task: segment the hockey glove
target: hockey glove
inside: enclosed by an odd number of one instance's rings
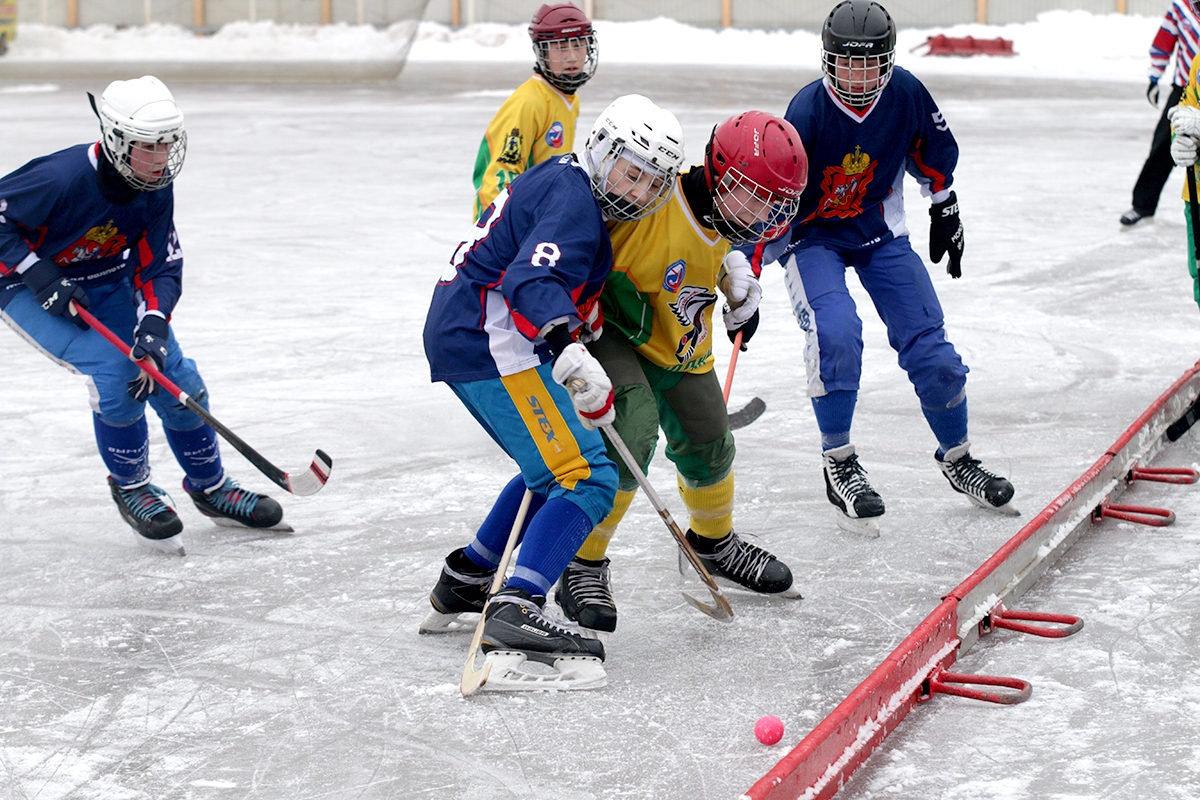
[[[134,343],[129,356],[136,361],[149,360],[160,373],[164,368],[168,352],[169,327],[166,319],[155,314],[146,314],[138,325],[134,335]],[[144,402],[153,394],[159,390],[159,386],[149,374],[143,371],[138,376],[127,384],[127,391],[134,400]]]
[[[599,299],[597,298],[590,307],[579,333],[578,338],[580,342],[586,343],[598,340],[602,336],[604,317]]]
[[[1150,79],[1146,94],[1147,98],[1152,106],[1157,109],[1159,107],[1160,93],[1159,83],[1157,79]]]
[[[719,285],[726,298],[723,314],[724,323],[731,342],[739,330],[743,332],[743,344],[751,338],[758,322],[758,308],[761,300],[762,290],[755,271],[745,254],[734,249],[725,256],[718,277]]]
[[[615,418],[614,393],[611,382],[599,361],[580,343],[574,342],[565,348],[555,361],[552,373],[553,379],[568,390],[577,414],[585,427],[591,429],[612,424]]]
[[[756,309],[752,316],[744,323],[738,327],[729,327],[729,322],[730,314],[726,312],[725,317],[727,329],[727,334],[731,342],[735,342],[738,332],[742,333],[742,337],[741,351],[747,351],[746,344],[756,332],[760,319],[759,311]]]
[[[36,262],[26,269],[21,275],[22,282],[35,296],[37,303],[50,314],[65,317],[79,327],[85,330],[89,327],[70,305],[72,300],[87,309],[89,303],[87,294],[70,279],[63,275],[61,270],[55,263],[43,259]]]
[[[929,239],[930,255],[932,263],[939,263],[944,253],[948,255],[947,272],[954,279],[961,278],[961,260],[965,244],[963,227],[959,217],[959,209],[955,192],[951,191],[944,201],[934,204],[930,209],[931,223]]]
[[[1168,111],[1168,117],[1174,134],[1187,136],[1195,140],[1200,140],[1200,108],[1179,104]]]
[[[1186,134],[1178,133],[1173,137],[1170,147],[1170,153],[1174,163],[1179,166],[1186,168],[1194,165],[1197,161],[1197,140]]]

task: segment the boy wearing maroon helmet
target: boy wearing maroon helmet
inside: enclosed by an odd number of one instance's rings
[[[479,149],[473,175],[476,194],[474,213],[475,219],[520,174],[533,165],[573,151],[579,104],[575,91],[591,78],[597,66],[597,45],[591,22],[583,11],[570,3],[543,4],[535,14],[529,28],[536,60],[533,76],[516,89],[500,108],[487,128]]]

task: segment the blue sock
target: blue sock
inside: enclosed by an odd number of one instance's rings
[[[547,501],[529,525],[519,556],[516,569],[506,583],[506,587],[525,589],[533,595],[544,596],[574,556],[593,528],[592,522],[585,512],[571,501],[560,496]]]
[[[933,410],[922,405],[922,411],[939,444],[938,455],[943,456],[945,452],[967,441],[968,437],[968,419],[967,402],[965,394],[960,394],[958,403],[950,407]]]
[[[118,426],[104,421],[100,416],[93,414],[95,436],[100,454],[110,474],[119,485],[126,488],[147,483],[150,479],[148,428],[144,415],[129,424]]]
[[[500,561],[526,488],[523,478],[518,474],[502,490],[491,510],[476,534],[475,540],[466,548],[466,555],[476,565],[489,569],[495,569]],[[534,516],[544,503],[544,497],[534,493],[521,533],[518,538],[518,543]]]
[[[857,391],[851,390],[831,391],[824,396],[812,398],[812,404],[821,435],[823,451],[832,450],[850,443],[850,431],[857,398]]]
[[[163,427],[168,444],[185,473],[189,488],[194,491],[202,491],[214,488],[223,482],[224,474],[216,432],[207,423],[186,432]]]

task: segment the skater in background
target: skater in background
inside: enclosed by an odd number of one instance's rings
[[[923,413],[938,443],[934,460],[953,488],[981,507],[1011,513],[1012,484],[984,469],[969,453],[965,365],[944,332],[942,310],[925,265],[910,245],[901,190],[906,170],[931,199],[930,260],[935,263],[947,256],[947,273],[960,278],[964,240],[956,195],[951,187],[959,149],[944,117],[924,86],[908,72],[894,65],[896,28],[886,9],[871,0],[845,0],[833,8],[822,30],[824,77],[803,88],[792,100],[784,117],[799,131],[813,177],[801,197],[799,212],[787,236],[753,252],[753,260],[781,261],[795,314],[806,339],[805,354],[808,388],[821,436],[827,497],[836,509],[840,527],[875,534],[885,503],[867,480],[850,435],[860,382],[862,358],[862,323],[846,284],[846,270],[853,267],[886,326],[888,338],[917,393]]]
[[[108,483],[117,508],[143,544],[170,552],[182,552],[179,536],[183,526],[168,494],[151,481],[146,404],[152,406],[162,421],[168,445],[185,473],[183,488],[202,513],[220,522],[270,528],[282,522],[282,508],[271,498],[243,489],[224,472],[215,431],[185,406],[158,388],[151,378],[76,315],[73,303],[83,307],[124,340],[133,342],[132,357],[147,360],[207,409],[207,391],[193,361],[184,356],[168,322],[180,297],[183,259],[173,220],[173,182],[182,168],[187,145],[182,114],[169,90],[154,76],[111,83],[93,106],[99,118],[101,137],[98,143],[78,145],[32,161],[0,179],[0,315],[11,328],[54,361],[88,378],[96,441],[109,474]]]
[[[618,477],[597,427],[613,422],[613,387],[604,369],[582,343],[603,331],[599,296],[613,260],[605,219],[635,219],[658,208],[671,193],[682,161],[682,144],[663,135],[680,127],[674,117],[640,95],[617,98],[596,121],[581,165],[572,153],[533,166],[496,197],[477,221],[470,238],[459,246],[435,289],[423,336],[433,381],[444,381],[521,470],[505,487],[471,543],[450,553],[430,597],[432,610],[420,627],[423,633],[457,630],[460,614],[481,611],[526,490],[533,492],[515,569],[486,608],[481,649],[491,657],[504,660],[503,669],[493,669],[487,685],[500,687],[527,657],[554,667],[563,688],[589,688],[603,683],[603,644],[560,627],[543,614],[546,595],[589,532],[611,512]],[[562,658],[570,669],[557,670]]]
[[[1170,112],[1170,122],[1173,134],[1170,146],[1170,154],[1174,163],[1195,175],[1198,149],[1200,149],[1200,85],[1197,78],[1200,62],[1194,61],[1179,103]],[[1191,195],[1189,180],[1185,180],[1183,188],[1184,212],[1188,234],[1188,268],[1193,281],[1194,300],[1200,305],[1200,281],[1198,277],[1196,257],[1196,220],[1198,215],[1195,205],[1200,199]]]
[[[601,297],[606,334],[587,344],[615,385],[616,430],[646,473],[662,427],[667,442],[666,455],[676,466],[678,488],[690,518],[686,537],[711,574],[757,593],[794,595],[791,569],[769,552],[744,540],[733,529],[735,444],[713,358],[713,312],[719,285],[727,300],[723,324],[732,341],[740,331],[745,344],[757,330],[761,292],[757,276],[743,252],[731,251],[729,245],[755,243],[780,236],[795,215],[807,175],[807,163],[795,129],[786,120],[755,110],[729,118],[715,128],[705,149],[704,163],[679,176],[674,196],[652,215],[631,221],[609,222],[615,262]],[[567,617],[587,628],[608,633],[616,629],[617,613],[612,593],[607,548],[639,485],[615,451],[609,450],[621,473],[613,511],[589,536],[560,579],[555,597]]]
[[[474,214],[475,219],[515,177],[538,163],[571,152],[574,147],[579,100],[575,92],[595,74],[598,56],[596,39],[591,22],[584,12],[571,3],[543,4],[535,14],[529,28],[535,56],[534,75],[520,85],[501,106],[487,128],[478,152],[474,172],[476,195]]]
[[[1158,108],[1162,97],[1161,80],[1174,52],[1175,64],[1161,115],[1154,131],[1150,151],[1132,191],[1132,207],[1120,216],[1122,226],[1133,226],[1155,214],[1162,190],[1174,165],[1170,151],[1171,133],[1168,115],[1179,102],[1188,79],[1192,61],[1200,45],[1200,18],[1193,0],[1173,0],[1150,47],[1149,83],[1146,94],[1152,106]]]

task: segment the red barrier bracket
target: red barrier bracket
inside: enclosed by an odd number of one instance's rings
[[[979,622],[979,632],[982,637],[996,628],[1002,628],[1047,638],[1064,638],[1077,632],[1083,628],[1084,623],[1081,618],[1071,615],[1021,611],[1006,609],[1001,604]],[[1046,623],[1038,625],[1024,624],[1029,622]]]
[[[1106,500],[1093,510],[1092,518],[1095,523],[1106,517],[1110,517],[1136,523],[1158,527],[1164,527],[1172,524],[1175,520],[1175,514],[1169,510],[1151,507],[1114,504]]]
[[[926,702],[938,693],[1009,705],[1022,703],[1032,695],[1032,685],[1028,682],[1020,679],[995,676],[961,674],[938,670],[933,673],[922,683],[917,702]],[[1014,694],[967,688],[963,686],[996,686],[1017,690]]]
[[[1194,484],[1200,481],[1200,472],[1190,468],[1170,468],[1140,467],[1135,463],[1126,477],[1126,484],[1131,483],[1136,480],[1141,480],[1174,484]]]

